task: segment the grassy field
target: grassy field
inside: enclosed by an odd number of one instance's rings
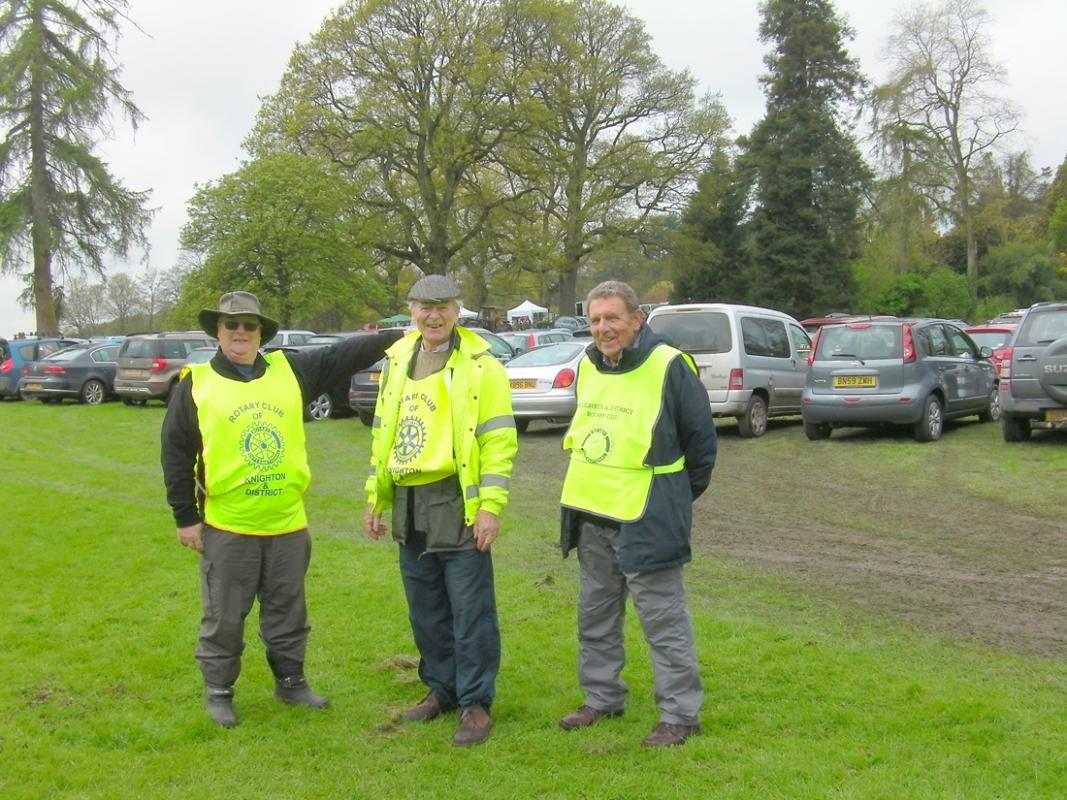
[[[157,464],[161,408],[54,406],[0,403],[7,457],[0,483],[5,510],[0,549],[8,600],[0,625],[0,794],[1,798],[697,798],[1063,798],[1067,792],[1067,634],[1064,629],[1067,546],[1061,514],[1067,451],[1061,436],[1008,447],[994,425],[952,425],[940,443],[919,446],[902,433],[856,432],[809,444],[796,420],[778,424],[761,440],[743,440],[727,424],[712,489],[697,505],[693,562],[687,576],[707,697],[703,735],[676,749],[652,752],[638,746],[655,722],[650,667],[635,617],[628,620],[630,702],[625,718],[569,734],[555,723],[581,701],[575,678],[576,562],[558,555],[558,495],[564,468],[558,431],[535,427],[523,437],[503,536],[494,548],[504,652],[491,741],[468,751],[450,747],[454,716],[421,726],[398,724],[399,712],[421,696],[393,544],[369,541],[358,531],[369,434],[355,419],[308,426],[315,483],[308,500],[316,546],[308,584],[313,626],[307,667],[314,686],[335,701],[331,711],[316,714],[277,703],[252,619],[236,703],[243,723],[230,732],[210,724],[202,710],[200,677],[192,656],[199,616],[196,556],[177,546]]]

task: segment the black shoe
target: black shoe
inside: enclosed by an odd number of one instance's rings
[[[330,707],[330,702],[327,698],[320,696],[312,691],[303,675],[298,675],[276,679],[275,697],[288,705],[303,706],[314,709],[324,709]]]
[[[226,728],[234,728],[238,722],[232,703],[234,692],[233,687],[225,687],[205,684],[205,707],[212,720],[219,725]]]

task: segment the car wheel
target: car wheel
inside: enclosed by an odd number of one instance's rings
[[[831,437],[831,426],[827,423],[814,423],[804,422],[804,433],[809,440],[814,441],[825,439]]]
[[[998,388],[995,386],[990,395],[986,408],[979,412],[978,417],[980,422],[994,422],[999,421],[1001,417],[1000,404],[1000,393]]]
[[[526,419],[516,419],[515,422],[516,428],[519,433],[526,433],[529,427],[530,420]]]
[[[935,442],[941,437],[944,421],[941,403],[935,395],[930,395],[924,405],[922,416],[915,424],[914,431],[915,438],[921,442]]]
[[[371,427],[373,424],[374,412],[361,409],[358,413],[359,420],[367,427]]]
[[[328,392],[320,395],[308,404],[308,413],[312,420],[322,420],[330,418],[333,412],[333,402]]]
[[[1003,438],[1005,442],[1021,442],[1029,439],[1032,431],[1029,419],[1005,416],[1002,416],[1001,421]]]
[[[96,405],[103,403],[106,397],[106,388],[99,380],[91,379],[84,384],[80,393],[80,401],[85,404]]]
[[[768,425],[767,404],[761,395],[753,394],[750,399],[743,415],[737,418],[740,435],[746,438],[760,437],[766,433]]]

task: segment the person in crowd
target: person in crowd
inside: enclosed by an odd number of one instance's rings
[[[277,333],[278,322],[264,315],[256,295],[239,291],[223,294],[216,309],[202,309],[198,319],[204,331],[219,340],[219,350],[208,363],[192,365],[171,393],[161,433],[161,458],[167,497],[176,522],[178,543],[200,554],[202,618],[196,655],[203,676],[207,711],[213,722],[230,729],[238,722],[232,702],[244,645],[244,621],[257,597],[260,605],[260,633],[275,680],[275,696],[286,704],[323,710],[330,702],[310,689],[303,671],[309,631],[304,582],[311,553],[304,496],[310,482],[303,417],[308,402],[348,376],[377,362],[397,336],[385,333],[353,338],[332,346],[298,352],[276,351],[263,355],[258,348]]]
[[[500,515],[507,502],[517,439],[507,375],[482,338],[457,325],[460,293],[455,283],[443,275],[429,275],[414,283],[408,296],[416,329],[391,347],[382,373],[372,433],[372,468],[366,486],[365,531],[376,540],[387,531],[382,514],[391,508],[392,535],[399,546],[400,571],[408,603],[410,625],[419,654],[419,676],[429,691],[403,717],[410,722],[425,722],[458,708],[460,719],[452,740],[457,747],[484,743],[492,728],[491,709],[500,662],[500,647],[491,548],[500,531]]]
[[[623,282],[605,281],[588,293],[587,306],[593,342],[580,362],[576,379],[577,409],[562,444],[571,455],[562,490],[561,545],[564,556],[576,548],[580,567],[578,608],[579,684],[585,696],[582,706],[559,721],[562,728],[570,732],[622,714],[629,689],[620,676],[625,660],[623,626],[627,596],[631,597],[651,652],[659,722],[642,744],[649,746],[677,746],[699,732],[703,691],[681,567],[691,560],[690,538],[693,502],[708,488],[717,452],[717,440],[707,395],[691,359],[645,326],[634,290]]]

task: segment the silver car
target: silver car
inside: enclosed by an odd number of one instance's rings
[[[581,341],[568,341],[534,348],[511,359],[505,366],[510,381],[513,411],[517,429],[524,433],[532,420],[541,419],[555,423],[564,423],[569,421],[576,409],[575,379],[578,364],[589,344]]]
[[[978,346],[957,326],[941,319],[904,319],[828,325],[821,328],[813,346],[812,360],[801,402],[805,433],[810,440],[827,438],[834,427],[867,426],[885,423],[911,425],[918,441],[936,441],[941,436],[945,419],[976,414],[982,422],[999,419],[999,401],[991,348]]]

